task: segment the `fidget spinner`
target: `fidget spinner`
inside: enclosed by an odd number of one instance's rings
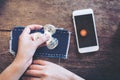
[[[34,40],[38,40],[39,38],[39,37],[47,34],[50,35],[50,39],[46,42],[46,45],[48,49],[53,49],[57,47],[58,43],[58,39],[51,36],[56,32],[56,30],[55,26],[54,26],[50,24],[46,24],[43,28],[44,30],[44,34],[38,32],[34,34]],[[40,36],[39,36],[39,35],[40,35]]]
[[[49,34],[50,36],[50,38],[46,43],[48,49],[53,49],[57,47],[58,45],[58,39],[51,36],[56,32],[56,30],[55,26],[54,26],[50,24],[46,24],[43,28],[44,28],[44,34]]]

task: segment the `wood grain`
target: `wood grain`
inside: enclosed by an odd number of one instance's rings
[[[73,72],[83,77],[87,80],[120,80],[120,63],[119,65],[120,57],[120,0],[0,0],[0,29],[8,29],[8,30],[13,28],[16,26],[25,26],[31,24],[40,24],[44,25],[49,23],[54,25],[58,27],[62,27],[72,32],[70,46],[68,57],[69,58],[65,60],[61,59],[55,59],[41,58],[43,59],[51,61],[63,66]],[[94,11],[96,21],[96,25],[97,29],[99,42],[100,46],[100,50],[97,52],[86,54],[79,54],[77,50],[75,37],[74,30],[74,29],[71,16],[72,16],[72,11],[75,10],[80,9],[84,9],[86,8],[92,8]],[[9,46],[9,41],[10,33],[8,32],[0,32],[0,72],[1,72],[13,61],[14,57],[8,52]]]

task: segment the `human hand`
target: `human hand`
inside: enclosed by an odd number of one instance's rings
[[[22,80],[84,80],[84,79],[78,76],[64,68],[58,65],[47,61],[39,60],[34,60],[32,65],[30,65],[30,67],[28,69],[25,74],[26,76],[23,77]]]
[[[28,64],[28,67],[32,62],[32,58],[38,46],[39,46],[45,42],[49,39],[49,35],[45,35],[41,36],[39,32],[39,35],[37,35],[38,37],[38,39],[36,40],[32,39],[34,38],[34,34],[35,34],[37,33],[34,33],[30,34],[31,30],[37,30],[42,28],[42,26],[40,25],[30,25],[26,27],[23,31],[19,38],[18,51],[16,57],[15,61],[16,60],[18,61],[22,61],[22,60]]]
[[[31,30],[34,30],[42,28],[42,26],[40,25],[30,25],[26,27],[23,31],[19,38],[18,50],[15,60],[3,71],[0,75],[0,80],[7,80],[9,77],[9,80],[18,80],[32,62],[32,58],[35,52],[35,51],[37,48],[39,46],[43,43],[49,39],[49,35],[46,34],[42,35],[39,33],[37,33],[37,37],[36,38],[34,37],[36,33],[30,34]]]

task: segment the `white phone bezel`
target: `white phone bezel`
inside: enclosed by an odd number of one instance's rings
[[[99,50],[99,46],[98,41],[96,28],[95,21],[94,14],[92,9],[82,9],[84,10],[79,10],[73,11],[73,17],[72,15],[73,19],[74,27],[76,36],[77,46],[79,53],[85,53],[97,51]],[[77,33],[75,20],[74,16],[85,15],[87,14],[92,14],[94,25],[95,34],[96,38],[97,44],[96,46],[92,46],[81,48],[79,48],[79,45]]]

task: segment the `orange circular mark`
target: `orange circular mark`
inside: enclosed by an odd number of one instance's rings
[[[85,37],[87,34],[87,30],[85,29],[83,29],[80,31],[80,35],[83,37]]]

